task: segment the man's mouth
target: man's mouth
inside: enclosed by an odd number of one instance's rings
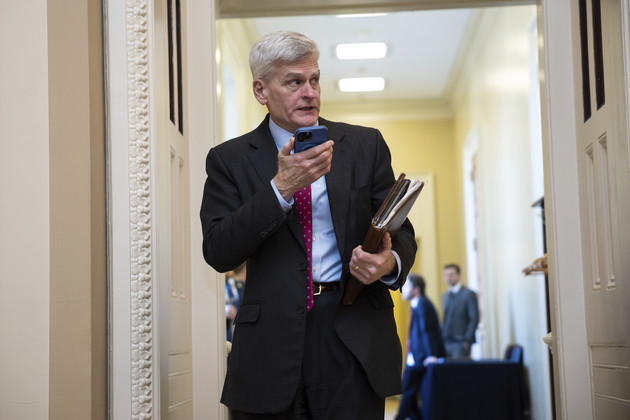
[[[310,111],[314,109],[314,107],[310,106],[308,107],[297,108],[299,109],[297,110],[304,111]]]

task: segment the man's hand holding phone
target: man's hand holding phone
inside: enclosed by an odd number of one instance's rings
[[[310,127],[303,127],[296,130],[294,134],[294,148],[295,154],[309,149],[323,143],[327,140],[327,126],[312,126]]]
[[[333,144],[333,140],[325,140],[321,143],[321,138],[316,139],[322,144],[316,145],[312,143],[312,147],[302,148],[300,152],[292,153],[297,143],[295,135],[290,141],[285,144],[278,154],[278,171],[273,180],[275,185],[279,192],[285,200],[289,201],[293,194],[297,191],[311,184],[329,172],[331,167]]]

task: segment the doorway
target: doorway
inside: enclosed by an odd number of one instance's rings
[[[436,255],[436,268],[452,261],[462,265],[469,286],[479,291],[481,277],[487,282],[487,292],[480,294],[480,307],[487,320],[481,326],[475,357],[493,358],[502,357],[506,346],[516,341],[526,348],[526,363],[529,370],[536,418],[551,418],[550,381],[546,359],[548,351],[541,338],[548,332],[538,320],[545,315],[545,307],[539,303],[539,283],[526,280],[520,271],[536,257],[534,220],[531,216],[531,171],[529,155],[530,72],[529,39],[533,21],[535,29],[535,8],[529,6],[471,10],[460,31],[468,38],[479,42],[464,44],[460,67],[452,71],[451,85],[441,97],[424,103],[358,94],[345,104],[333,99],[327,103],[327,97],[338,98],[339,92],[326,93],[336,88],[333,81],[326,81],[326,69],[322,63],[322,115],[330,119],[373,126],[381,130],[392,151],[394,170],[408,172],[430,171],[436,178],[427,186],[436,194],[437,242],[432,252]],[[256,38],[273,29],[299,29],[317,41],[317,29],[308,34],[309,28],[326,26],[334,34],[335,16],[293,16],[282,18],[256,18],[248,22],[229,19],[220,22],[221,45],[229,45],[230,51],[222,50],[223,66],[229,66],[240,48],[240,66],[246,65],[246,54]],[[470,253],[466,250],[465,191],[462,163],[466,160],[463,149],[472,122],[479,122],[480,154],[479,173],[482,192],[479,197],[480,227],[484,238],[476,267],[469,263]],[[441,295],[446,289],[438,274],[441,270],[432,269],[427,281],[429,294],[437,307],[441,307]],[[327,61],[332,47],[324,40],[320,50]],[[250,76],[241,68],[245,75],[235,84],[249,87]],[[238,107],[242,109],[254,101],[249,92],[239,100],[247,101]],[[397,319],[401,331],[406,332],[404,311]],[[406,12],[422,23],[422,12]],[[377,26],[377,16],[356,19],[373,19]],[[433,10],[430,15],[435,19],[439,12]],[[466,101],[474,103],[475,107],[463,105]],[[503,194],[509,195],[505,202],[500,201]],[[516,118],[509,124],[505,118]],[[238,39],[231,38],[237,33],[241,35]],[[234,47],[248,43],[248,47]],[[245,26],[247,31],[237,32]]]

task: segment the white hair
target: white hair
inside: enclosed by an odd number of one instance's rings
[[[288,63],[296,63],[311,57],[318,61],[320,53],[317,44],[311,39],[300,33],[289,31],[276,31],[268,34],[259,39],[250,51],[249,60],[251,72],[254,79],[260,79],[266,82],[269,81],[276,66]]]

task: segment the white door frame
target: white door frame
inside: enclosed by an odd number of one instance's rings
[[[107,0],[106,17],[109,174],[110,254],[110,396],[111,419],[159,418],[159,394],[158,349],[152,344],[157,342],[156,280],[153,275],[155,242],[152,199],[154,178],[154,89],[152,77],[152,2],[148,0]],[[539,33],[544,41],[541,45],[542,94],[546,212],[548,230],[553,336],[554,369],[559,418],[591,418],[592,412],[582,279],[580,234],[575,134],[575,116],[573,70],[572,28],[576,27],[570,0],[537,0],[539,15]],[[209,147],[217,142],[215,46],[216,0],[187,2],[187,26],[190,58],[188,84],[195,87],[188,104],[191,156],[191,220],[196,221],[204,175],[202,158]],[[225,418],[218,401],[223,376],[225,355],[220,329],[215,323],[222,318],[223,285],[220,277],[206,266],[200,254],[201,234],[198,224],[191,223],[191,268],[193,279],[193,324],[194,418]],[[442,0],[439,7],[461,7],[465,2],[454,0]],[[434,0],[418,0],[417,4],[435,8]],[[485,2],[469,2],[478,6]]]
[[[548,246],[552,337],[552,352],[554,360],[554,380],[556,400],[556,411],[560,419],[590,419],[593,411],[586,330],[586,321],[582,266],[581,237],[578,210],[579,206],[576,135],[576,96],[573,69],[574,58],[578,46],[573,45],[572,28],[577,27],[572,11],[571,0],[539,0],[539,34],[543,34],[540,57],[541,73],[541,99],[543,138],[543,155],[545,175],[545,210]]]
[[[153,24],[153,0],[107,0],[105,4],[105,30],[107,63],[109,220],[110,251],[109,266],[110,271],[109,402],[109,419],[160,419],[159,348],[155,343],[159,343],[158,281],[156,271],[155,199],[156,195],[156,83],[154,75]],[[192,88],[184,108],[188,110],[188,131],[190,138],[190,179],[191,259],[193,331],[193,379],[194,419],[227,419],[227,412],[219,401],[225,370],[224,289],[223,278],[207,266],[201,254],[201,233],[199,221],[199,211],[205,174],[203,157],[217,141],[215,46],[215,0],[187,2],[184,29],[188,43],[188,71],[184,76]]]

